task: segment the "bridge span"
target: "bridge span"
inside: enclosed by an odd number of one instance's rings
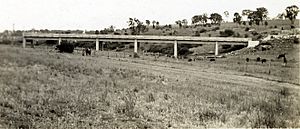
[[[247,45],[248,47],[252,47],[256,46],[260,42],[256,41],[253,41],[249,38],[244,38],[222,37],[203,37],[181,36],[161,36],[139,35],[113,35],[91,34],[60,34],[40,33],[24,33],[23,36],[23,48],[27,47],[26,46],[26,40],[31,40],[34,42],[38,40],[58,40],[58,44],[60,45],[62,40],[66,40],[87,41],[95,41],[96,49],[96,51],[99,51],[99,42],[133,42],[134,44],[134,52],[137,53],[138,51],[138,42],[143,43],[170,43],[174,44],[174,57],[177,58],[177,48],[178,44],[215,44],[215,55],[218,55],[218,45],[222,44],[225,45]]]

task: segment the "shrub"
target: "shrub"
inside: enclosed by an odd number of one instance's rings
[[[195,36],[200,36],[200,32],[199,31],[195,31]]]
[[[268,22],[266,20],[264,23],[265,26],[268,26]]]
[[[219,30],[221,28],[219,27],[215,27],[211,30],[214,31]]]
[[[295,27],[296,26],[291,25],[291,29],[294,29]]]
[[[250,29],[251,28],[247,27],[246,26],[245,31],[249,31]]]
[[[60,52],[73,53],[75,47],[73,46],[75,45],[66,41],[64,41],[60,44],[62,45],[57,45],[57,48],[59,51]]]
[[[225,31],[220,31],[220,36],[223,37],[229,37],[233,35],[234,33],[234,31],[229,29],[225,29]]]
[[[203,33],[207,31],[208,30],[204,29],[202,29],[198,32]]]
[[[189,50],[190,49],[186,47],[182,47],[178,52],[179,55],[184,55],[185,56],[191,53]]]
[[[240,37],[240,33],[236,33],[235,37]]]
[[[140,56],[136,53],[134,53],[133,56],[133,58],[139,58]]]
[[[259,34],[258,32],[254,31],[252,31],[251,34],[255,36]]]
[[[244,38],[248,38],[249,36],[250,35],[246,34],[245,33]]]
[[[242,24],[245,25],[246,25],[246,21],[243,21]]]

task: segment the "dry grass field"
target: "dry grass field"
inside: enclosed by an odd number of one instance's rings
[[[271,66],[251,61],[247,65],[244,60],[246,56],[255,59],[255,55],[248,54],[221,59],[214,62],[204,61],[189,62],[180,60],[168,59],[154,59],[150,57],[134,58],[113,57],[113,53],[109,58],[102,51],[91,57],[82,56],[78,54],[71,54],[51,52],[44,49],[23,48],[0,45],[0,127],[13,128],[111,128],[191,128],[218,127],[300,127],[300,97],[299,74],[299,58],[294,57],[294,62],[289,63],[287,67],[282,67],[280,61],[274,61]],[[267,58],[272,56],[261,53]],[[291,49],[300,49],[298,45]]]

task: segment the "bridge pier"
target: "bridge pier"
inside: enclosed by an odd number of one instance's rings
[[[99,40],[100,39],[96,38],[96,51],[99,51]]]
[[[26,46],[26,38],[23,38],[23,42],[22,45],[24,49]]]
[[[216,42],[215,45],[215,55],[216,57],[219,53],[218,52],[218,42]]]
[[[33,39],[31,43],[31,48],[34,48],[34,44],[35,45],[37,41]]]
[[[138,51],[138,43],[136,38],[134,41],[134,53],[137,53]]]
[[[176,39],[174,42],[174,57],[177,58],[178,57],[177,53],[178,54],[177,48],[178,50],[178,43]]]
[[[61,41],[62,41],[60,37],[58,40],[58,45],[61,45]]]

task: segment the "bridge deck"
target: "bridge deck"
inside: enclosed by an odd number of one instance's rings
[[[252,40],[249,38],[242,38],[222,37],[202,37],[182,36],[159,36],[139,35],[105,35],[97,34],[99,35],[93,34],[53,34],[33,33],[25,33],[23,38],[30,39],[56,39],[60,38],[65,39],[75,39],[81,40],[79,39],[84,39],[86,40],[91,39],[94,41],[95,39],[104,40],[125,40],[132,41],[136,39],[140,41],[158,41],[176,41],[174,40],[180,41],[209,42],[228,42],[249,43],[247,42]]]

